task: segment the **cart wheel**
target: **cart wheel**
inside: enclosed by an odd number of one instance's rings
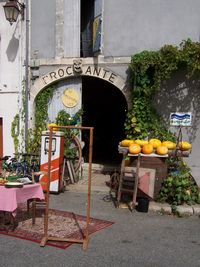
[[[67,156],[67,160],[68,158],[72,163],[75,174],[78,172],[81,164],[82,158],[82,151],[81,144],[78,138],[76,137],[71,137],[73,138],[69,139],[69,143],[68,150],[69,156]]]
[[[119,186],[120,175],[119,172],[114,172],[110,177],[110,193],[113,192],[114,192],[116,197],[117,197],[117,194]]]

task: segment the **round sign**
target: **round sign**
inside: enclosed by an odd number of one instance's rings
[[[67,107],[73,107],[77,105],[79,100],[79,95],[76,90],[75,90],[71,88],[67,89],[66,89],[61,97],[62,103]]]

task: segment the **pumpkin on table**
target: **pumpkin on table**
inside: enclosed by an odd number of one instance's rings
[[[180,150],[185,151],[189,150],[190,148],[191,150],[192,145],[189,143],[185,141],[181,141],[180,143],[179,141],[179,146]]]
[[[152,144],[146,144],[144,145],[143,145],[142,149],[142,153],[145,154],[151,154],[153,152],[153,148]]]
[[[160,140],[156,138],[153,138],[149,140],[149,143],[154,147],[152,148],[156,148],[161,145],[161,141]]]
[[[138,144],[138,145],[142,146],[146,144],[148,144],[148,140],[144,140],[136,139],[134,143]]]
[[[163,145],[167,147],[168,149],[172,150],[176,148],[176,144],[174,142],[170,141],[163,141],[162,144]]]
[[[137,154],[141,152],[141,148],[140,145],[134,143],[130,145],[129,148],[129,153],[132,154]]]
[[[168,148],[166,146],[162,145],[158,146],[156,149],[156,153],[159,155],[166,155],[168,152]]]
[[[135,140],[131,140],[125,139],[121,141],[120,144],[120,145],[124,147],[128,147],[135,142],[133,141]]]

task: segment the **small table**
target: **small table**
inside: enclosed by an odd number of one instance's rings
[[[11,217],[15,218],[18,205],[18,204],[27,202],[28,199],[39,199],[43,200],[44,196],[42,188],[40,184],[39,183],[35,183],[33,184],[29,184],[25,185],[21,188],[7,188],[4,186],[0,186],[0,211],[8,212],[13,216]]]
[[[135,181],[133,191],[133,195],[131,209],[132,211],[134,207],[135,209],[136,203],[137,193],[138,189],[139,177],[140,164],[142,156],[143,157],[158,157],[167,158],[168,156],[168,154],[164,155],[159,155],[155,153],[149,154],[145,154],[141,153],[137,154],[129,154],[128,152],[128,148],[119,146],[118,149],[119,153],[123,153],[123,157],[121,165],[121,171],[119,185],[118,193],[117,198],[117,205],[119,206],[120,201],[121,197],[121,187],[124,171],[125,173],[125,160],[126,156],[133,157],[137,157],[136,171],[135,176]]]

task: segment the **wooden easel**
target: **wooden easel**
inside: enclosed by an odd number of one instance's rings
[[[89,130],[90,134],[89,145],[89,159],[88,180],[88,189],[87,200],[86,221],[86,227],[84,231],[83,237],[82,239],[62,238],[51,236],[48,235],[48,228],[49,206],[49,196],[50,184],[51,164],[52,144],[53,128],[55,128],[55,127],[51,126],[50,129],[49,141],[48,160],[48,179],[46,197],[46,206],[44,220],[44,236],[40,244],[41,247],[44,247],[48,241],[63,241],[73,243],[78,243],[82,244],[82,247],[84,250],[87,249],[89,241],[89,230],[90,216],[91,188],[91,184],[92,162],[92,158],[93,136],[93,127],[69,126],[56,126],[56,129],[57,128],[66,129],[74,129],[85,130]]]

